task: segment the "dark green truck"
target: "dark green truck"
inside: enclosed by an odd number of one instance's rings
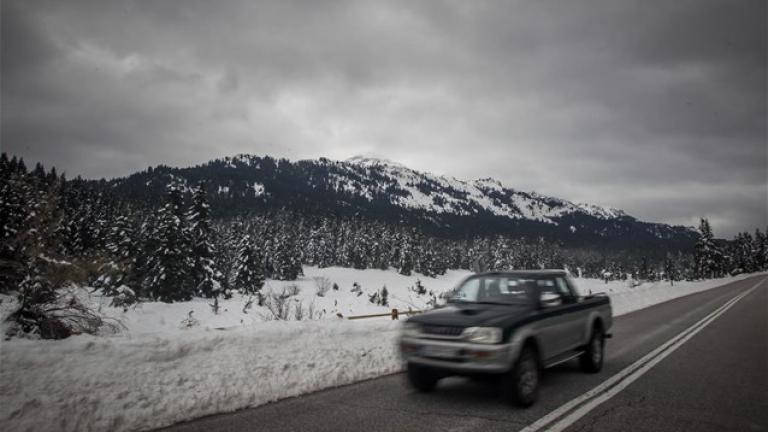
[[[507,399],[523,406],[529,406],[536,401],[541,370],[578,357],[584,370],[593,373],[602,370],[604,345],[612,324],[612,312],[609,297],[602,295],[581,297],[565,270],[538,270],[483,273],[468,277],[453,291],[446,306],[412,317],[405,322],[400,342],[400,350],[406,365],[408,382],[419,391],[431,391],[441,378],[453,375],[475,376],[495,374],[501,376],[502,393]]]

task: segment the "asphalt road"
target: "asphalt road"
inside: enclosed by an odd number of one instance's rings
[[[641,359],[752,287],[766,277],[754,277],[700,293],[684,297],[616,318],[612,330],[614,337],[607,342],[605,367],[601,373],[592,375],[581,373],[575,360],[548,370],[543,375],[539,402],[531,408],[521,409],[500,402],[494,384],[458,378],[443,379],[434,393],[420,394],[406,387],[402,373],[236,412],[208,417],[162,429],[167,432],[276,431],[517,431],[525,428],[572,400],[599,386],[616,374],[633,367]],[[665,355],[633,382],[568,426],[567,431],[607,431],[622,430],[655,431],[768,431],[768,285],[767,281],[693,335],[674,351]]]

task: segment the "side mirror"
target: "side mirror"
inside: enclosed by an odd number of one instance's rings
[[[562,296],[557,293],[546,292],[541,294],[540,304],[542,308],[546,308],[551,307],[558,306],[562,304]]]

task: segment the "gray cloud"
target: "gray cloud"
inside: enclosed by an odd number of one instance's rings
[[[299,158],[323,156],[340,159],[363,153],[386,157],[416,168],[464,178],[495,177],[512,187],[616,207],[646,220],[691,224],[700,216],[709,216],[720,236],[768,224],[768,192],[766,134],[766,3],[693,0],[653,3],[636,1],[418,2],[383,2],[119,1],[61,2],[4,0],[2,7],[2,149],[88,177],[125,175],[154,164],[188,165],[239,152]]]

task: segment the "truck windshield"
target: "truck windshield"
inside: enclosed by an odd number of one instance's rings
[[[449,298],[449,302],[465,303],[519,304],[528,303],[530,302],[527,288],[535,284],[535,280],[521,276],[507,275],[488,275],[472,277],[466,280],[458,287],[454,290],[453,295]]]

